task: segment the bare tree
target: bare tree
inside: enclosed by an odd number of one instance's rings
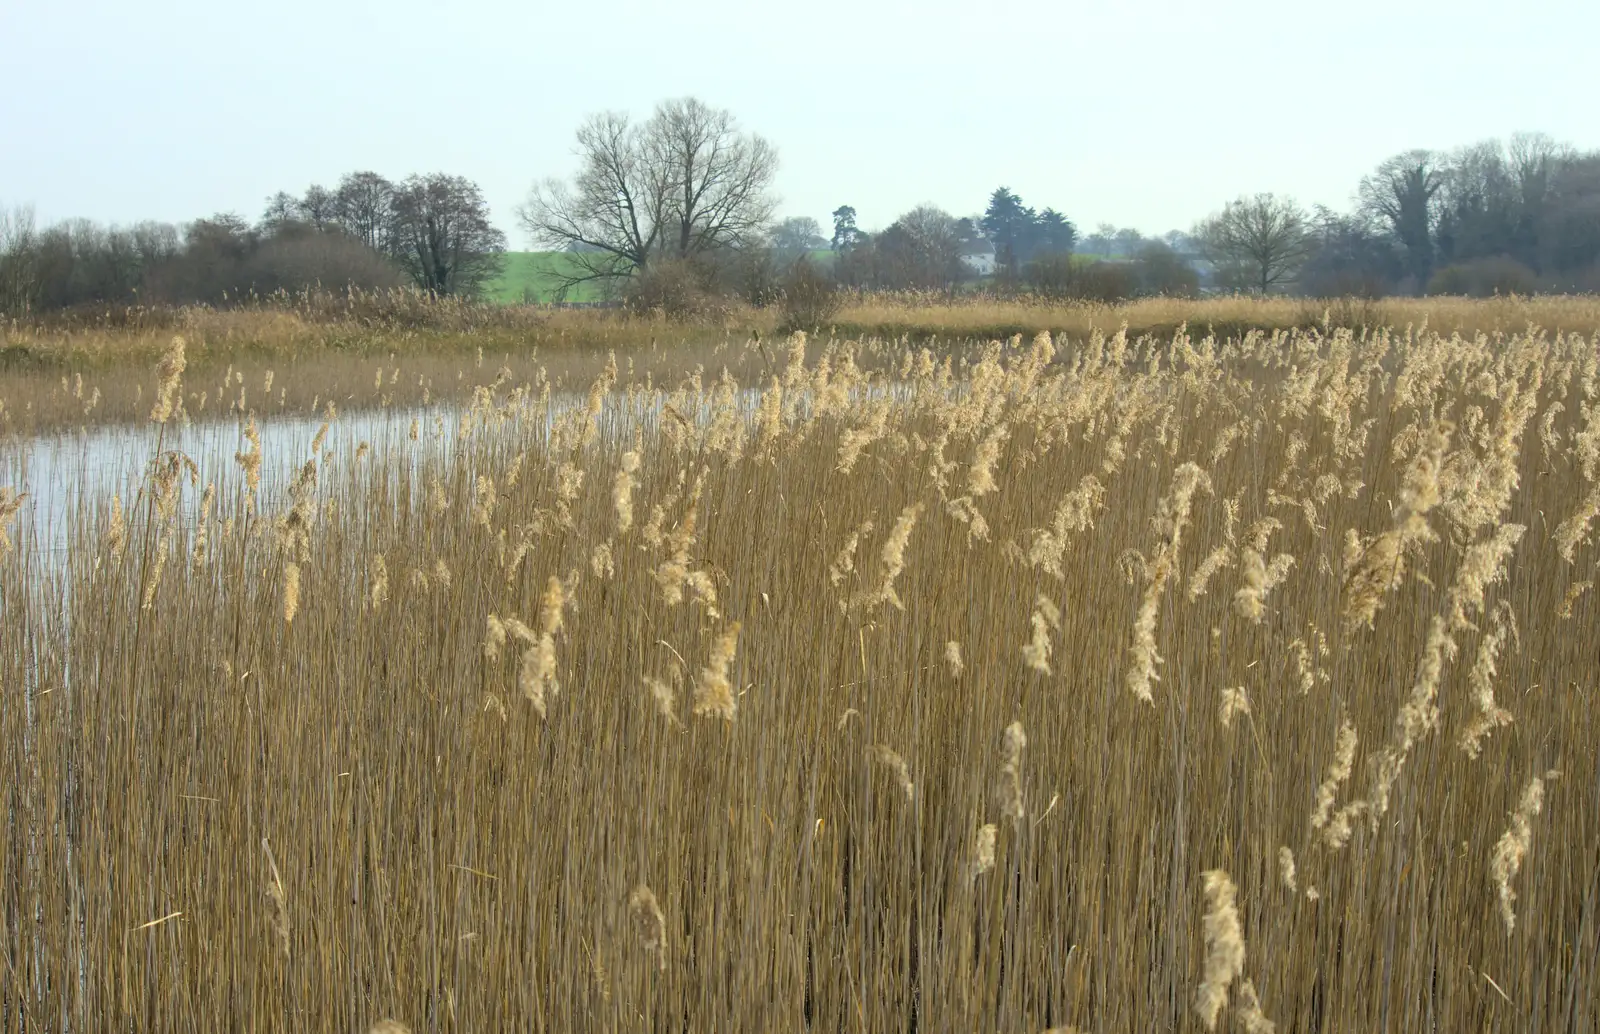
[[[280,190],[267,199],[259,224],[262,231],[270,235],[276,233],[299,218],[300,200],[285,191]]]
[[[1253,291],[1262,294],[1292,282],[1314,244],[1305,212],[1294,200],[1268,192],[1240,198],[1227,204],[1222,211],[1208,218],[1196,228],[1195,235],[1207,257],[1219,265],[1236,269]]]
[[[0,209],[0,314],[19,314],[27,312],[36,302],[39,281],[37,273],[38,251],[38,236],[35,226],[35,217],[32,207],[19,207],[12,211]]]
[[[590,117],[577,132],[579,172],[570,184],[550,180],[536,186],[518,213],[523,228],[538,244],[575,253],[567,271],[555,277],[564,291],[584,282],[621,280],[661,260],[696,260],[726,249],[736,249],[760,237],[776,204],[769,191],[777,166],[777,151],[762,137],[741,132],[732,113],[690,98],[660,103],[649,120],[635,125],[625,114],[612,112]]]
[[[419,288],[434,294],[474,295],[502,269],[505,235],[488,221],[488,207],[477,184],[463,178],[437,173],[409,178],[395,190],[391,230],[394,255]]]
[[[320,231],[325,231],[334,224],[336,217],[336,200],[334,192],[316,184],[309,186],[299,202],[297,213],[300,219]]]
[[[830,241],[821,235],[821,227],[817,220],[808,216],[797,216],[782,220],[771,229],[770,234],[772,245],[782,260],[792,260],[811,251],[827,247]]]
[[[1428,150],[1412,150],[1388,159],[1361,181],[1358,194],[1360,209],[1367,218],[1394,236],[1404,250],[1406,272],[1419,290],[1425,287],[1432,271],[1436,255],[1434,233],[1438,219],[1438,198],[1446,183],[1445,169],[1438,156]]]
[[[181,251],[181,239],[177,228],[171,224],[146,220],[134,225],[130,232],[141,266],[145,268],[170,260]]]
[[[362,171],[344,175],[334,193],[334,209],[337,221],[346,232],[373,250],[389,252],[389,233],[393,221],[394,185],[384,177],[372,171]]]
[[[887,288],[952,289],[965,275],[966,269],[961,260],[961,242],[955,218],[940,208],[924,204],[904,214],[874,239],[878,283]]]

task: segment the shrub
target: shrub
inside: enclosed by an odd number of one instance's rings
[[[714,278],[709,271],[687,260],[659,260],[633,276],[624,289],[624,304],[630,311],[643,315],[658,315],[672,320],[693,321],[716,319],[727,315],[729,306],[715,291]]]
[[[774,250],[767,247],[750,247],[728,253],[718,263],[716,282],[727,292],[754,307],[764,307],[780,302],[783,288],[783,276]]]
[[[1119,262],[1083,262],[1074,260],[1069,253],[1043,256],[1028,264],[1024,270],[1024,277],[1038,295],[1051,299],[1114,302],[1134,297],[1140,291],[1137,272],[1131,263]]]
[[[843,300],[838,287],[829,275],[807,258],[802,257],[792,264],[782,283],[780,329],[785,331],[818,329],[828,323],[840,310]]]
[[[1382,304],[1373,298],[1359,295],[1348,295],[1340,297],[1308,299],[1302,307],[1296,322],[1301,328],[1309,330],[1318,329],[1325,330],[1348,329],[1355,332],[1374,331],[1389,324],[1387,314]]]
[[[1138,283],[1138,292],[1141,296],[1192,297],[1198,293],[1199,279],[1197,271],[1170,247],[1160,242],[1151,242],[1141,249],[1133,264]]]
[[[394,262],[357,240],[342,233],[309,233],[273,238],[264,242],[243,265],[240,279],[261,294],[282,290],[293,293],[319,287],[336,292],[349,290],[378,291],[398,289],[409,282]]]
[[[1531,269],[1511,258],[1503,256],[1473,260],[1445,267],[1435,272],[1428,284],[1427,291],[1428,295],[1453,295],[1473,297],[1489,297],[1497,295],[1526,295],[1535,293],[1538,287],[1537,276]]]

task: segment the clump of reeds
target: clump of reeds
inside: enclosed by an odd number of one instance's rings
[[[203,494],[191,551],[191,562],[197,567],[204,567],[208,558],[209,535],[216,502],[217,490],[214,482],[208,482]]]
[[[1399,586],[1405,574],[1407,554],[1436,537],[1427,520],[1428,513],[1440,502],[1439,474],[1453,425],[1442,421],[1428,432],[1419,451],[1408,468],[1401,488],[1393,527],[1368,543],[1362,543],[1354,530],[1346,551],[1345,563],[1346,571],[1344,617],[1347,628],[1371,624],[1389,592]]]
[[[1054,513],[1049,527],[1036,530],[1029,554],[1029,562],[1057,578],[1062,578],[1067,543],[1074,534],[1079,534],[1092,528],[1094,515],[1104,504],[1105,489],[1091,473],[1082,476],[1076,488],[1064,496]]]
[[[1291,893],[1298,893],[1297,866],[1293,850],[1286,845],[1282,845],[1278,851],[1278,866],[1280,883]]]
[[[1233,565],[1236,558],[1231,546],[1223,545],[1217,547],[1205,557],[1190,577],[1187,594],[1189,600],[1192,604],[1205,594],[1211,580],[1218,572]]]
[[[319,431],[309,463],[263,479],[261,433],[240,398],[236,463],[209,483],[164,445],[141,483],[67,495],[65,521],[42,483],[16,483],[41,516],[23,525],[31,553],[0,568],[0,768],[27,776],[7,798],[17,836],[0,838],[0,915],[41,917],[11,943],[21,1018],[92,1030],[120,984],[127,1027],[227,1029],[239,1019],[193,949],[222,958],[259,1028],[341,1031],[385,1010],[447,1029],[562,1029],[625,1016],[646,1027],[732,1030],[1145,1029],[1198,1028],[1332,1030],[1381,1020],[1396,1033],[1501,1026],[1589,1029],[1597,985],[1581,913],[1600,827],[1567,807],[1546,859],[1530,852],[1554,784],[1502,786],[1530,750],[1566,767],[1591,757],[1596,725],[1584,692],[1590,540],[1570,524],[1600,471],[1599,340],[1523,332],[1522,302],[1503,300],[1514,334],[1481,340],[1412,331],[1116,334],[1117,310],[1093,309],[1105,332],[1061,341],[817,341],[821,361],[773,371],[763,346],[720,329],[693,363],[665,343],[626,356],[636,380],[621,393],[584,358],[520,382],[508,369],[530,341],[469,337],[456,357],[373,375],[375,349],[414,347],[410,331],[371,344],[356,381],[295,364],[278,372],[294,417],[384,403],[400,380],[475,409],[393,417],[350,477],[328,476],[353,453]],[[49,401],[82,415],[95,375],[25,377],[0,371],[0,437]],[[188,325],[188,380],[228,403],[260,374],[206,368],[230,338]],[[150,385],[107,383],[99,409],[138,424],[151,409]],[[1425,964],[1508,927],[1466,982]],[[1131,722],[1126,687],[1151,691],[1162,674],[1171,704]],[[548,917],[530,951],[508,950],[505,917]],[[1507,798],[1506,834],[1474,828],[1473,802]],[[1360,978],[1398,946],[1381,1009]],[[1227,874],[1189,876],[1204,855],[1249,870],[1236,889]],[[179,385],[166,434],[206,404]],[[736,378],[763,367],[760,411],[739,398]],[[1546,450],[1517,448],[1519,428],[1543,415]],[[1242,922],[1241,901],[1261,892],[1283,905]],[[760,648],[718,608],[761,623]],[[839,445],[853,434],[860,449],[846,478]]]
[[[371,579],[367,603],[369,609],[375,611],[380,610],[389,598],[389,578],[387,565],[383,553],[378,553],[373,556],[370,567],[371,571]]]
[[[1557,617],[1561,620],[1567,620],[1572,617],[1575,604],[1586,592],[1593,588],[1594,581],[1583,581],[1574,583],[1569,587],[1557,609]]]
[[[113,561],[122,559],[127,545],[128,529],[120,494],[113,494],[107,529],[103,539],[104,548]],[[0,503],[0,537],[5,536],[4,525],[10,518],[4,505]],[[0,545],[0,554],[4,553],[7,545]],[[0,498],[3,498],[8,489],[0,490]],[[12,508],[11,515],[16,512]]]

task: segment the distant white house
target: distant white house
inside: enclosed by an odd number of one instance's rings
[[[971,272],[980,277],[993,276],[997,266],[995,249],[992,243],[986,240],[977,240],[964,245],[961,261]]]

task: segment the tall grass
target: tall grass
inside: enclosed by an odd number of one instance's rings
[[[468,415],[352,458],[309,444],[292,485],[256,484],[247,442],[231,474],[190,475],[182,457],[158,457],[137,504],[80,501],[65,559],[40,556],[24,501],[0,569],[0,1022],[7,1029],[103,1029],[414,1030],[892,1031],[1359,1030],[1593,1030],[1600,1021],[1600,729],[1592,680],[1594,543],[1585,508],[1600,474],[1599,338],[1526,334],[1504,339],[1312,332],[1209,339],[1016,340],[955,362],[911,346],[792,345],[752,406],[730,377],[692,373],[647,385],[609,367],[570,405],[532,378],[484,385]]]

